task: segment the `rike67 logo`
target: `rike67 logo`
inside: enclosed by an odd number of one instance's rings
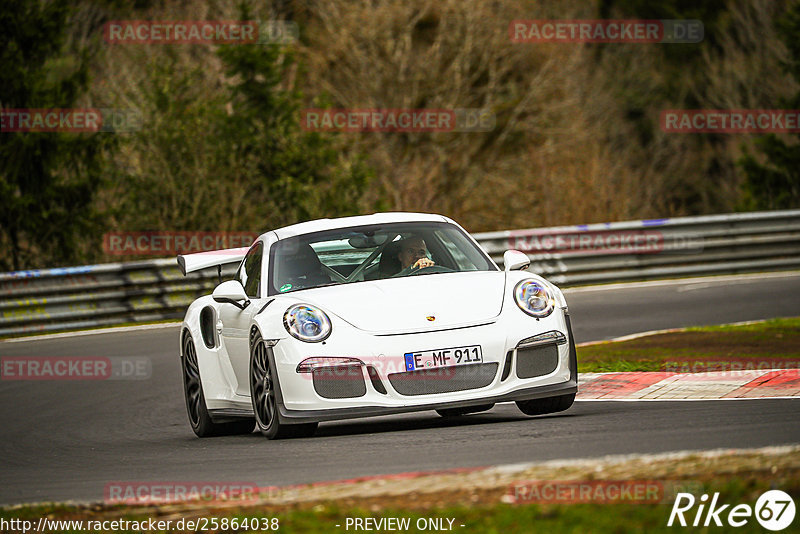
[[[733,527],[741,527],[748,523],[754,517],[763,528],[773,531],[780,531],[791,525],[795,517],[796,509],[793,499],[785,492],[778,490],[770,490],[761,495],[757,500],[754,508],[747,504],[739,504],[733,507],[729,504],[723,504],[719,502],[720,493],[713,493],[710,503],[708,494],[703,494],[698,500],[691,493],[679,493],[673,505],[668,521],[667,526],[679,525],[684,527],[689,526],[698,527],[723,526],[723,521]]]

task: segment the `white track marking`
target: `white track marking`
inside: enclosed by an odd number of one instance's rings
[[[121,327],[112,327],[99,329],[49,334],[7,339],[1,341],[7,343],[13,343],[75,337],[89,335],[117,333],[158,329],[179,327],[183,323],[177,322],[171,323],[160,323]]]
[[[530,462],[500,465],[487,468],[487,471],[494,471],[502,473],[513,473],[523,471],[535,467],[552,467],[557,468],[587,465],[608,464],[627,464],[634,460],[648,461],[669,460],[679,460],[695,456],[703,458],[713,458],[729,456],[736,454],[743,454],[786,455],[800,451],[800,445],[782,445],[757,448],[719,448],[707,450],[686,450],[662,453],[644,454],[607,455],[598,457],[550,460],[539,462]]]
[[[618,283],[567,288],[562,291],[566,294],[603,291],[652,287],[681,285],[702,283],[705,284],[722,283],[732,281],[755,282],[767,279],[774,279],[800,276],[800,271],[790,271],[786,272],[761,273],[685,278],[665,280],[659,280],[625,283]]]
[[[698,327],[683,327],[677,328],[647,331],[631,334],[614,338],[607,340],[600,340],[580,343],[575,345],[577,347],[581,347],[607,343],[627,341],[660,334],[671,333],[685,332]],[[727,323],[719,325],[711,325],[714,326],[744,326],[762,323],[772,320],[773,319],[761,319],[763,320],[744,321],[732,323]]]

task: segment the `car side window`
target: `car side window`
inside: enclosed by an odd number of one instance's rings
[[[263,244],[259,241],[248,251],[244,259],[237,272],[236,277],[245,289],[247,296],[254,298],[260,297],[261,275],[261,271],[263,252]]]
[[[475,263],[466,255],[462,249],[459,244],[454,240],[460,237],[463,241],[463,237],[453,232],[447,232],[438,230],[434,232],[439,241],[443,244],[456,263],[458,270],[463,271],[468,271],[479,270]]]

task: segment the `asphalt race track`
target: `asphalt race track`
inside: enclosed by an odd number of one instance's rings
[[[0,356],[62,356],[151,357],[153,377],[139,381],[0,381],[0,503],[64,500],[101,500],[107,483],[126,481],[185,481],[247,482],[267,486],[349,478],[367,475],[618,454],[729,447],[756,447],[800,442],[800,400],[765,400],[673,402],[579,402],[563,414],[534,418],[524,417],[513,404],[497,405],[492,411],[448,421],[431,412],[322,424],[314,438],[271,442],[258,435],[197,439],[187,423],[177,352],[177,327],[0,344]],[[567,292],[577,342],[605,339],[647,330],[800,315],[800,273],[734,277],[629,287],[582,289]]]

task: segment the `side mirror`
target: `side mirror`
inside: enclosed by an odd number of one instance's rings
[[[503,256],[504,268],[505,271],[524,270],[528,268],[530,264],[530,260],[526,254],[516,250],[506,250]]]
[[[237,280],[231,280],[219,284],[214,290],[212,294],[214,301],[221,303],[229,303],[234,305],[243,310],[250,304],[250,302],[241,283]]]

